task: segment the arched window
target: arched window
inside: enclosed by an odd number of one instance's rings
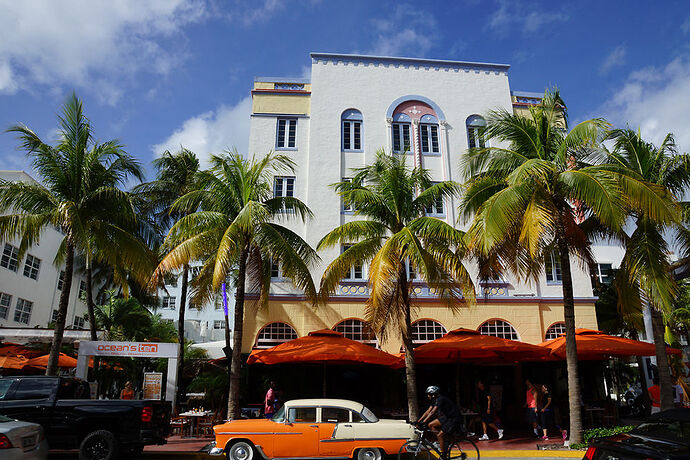
[[[419,99],[415,98],[400,100],[390,107],[387,116],[391,116],[392,124],[392,150],[396,153],[419,153],[429,155],[440,155],[439,130],[439,119],[445,119],[437,111],[437,106],[433,102],[418,95]],[[417,132],[413,133],[413,122],[418,128]]]
[[[545,336],[545,340],[550,340],[558,338],[565,334],[565,322],[558,322],[551,325],[546,331]]]
[[[257,336],[256,344],[256,348],[269,348],[297,338],[297,334],[294,328],[287,323],[279,322],[273,322],[275,323],[270,323],[263,327]]]
[[[436,321],[428,319],[423,319],[412,324],[411,331],[412,341],[414,346],[420,345],[426,343],[444,336],[447,332],[446,328],[440,323]]]
[[[344,111],[341,118],[342,122],[342,151],[362,151],[362,139],[363,117],[360,111],[354,109],[351,109]]]
[[[511,324],[503,320],[497,319],[487,321],[481,325],[478,329],[479,332],[484,335],[488,335],[513,340],[519,340],[517,332]]]
[[[477,115],[473,115],[467,118],[466,124],[468,136],[468,142],[469,148],[482,148],[486,147],[486,144],[484,136],[484,131],[487,125],[485,119]]]
[[[344,337],[376,347],[378,343],[377,339],[373,331],[367,323],[359,319],[347,319],[340,322],[334,326],[333,330],[342,333]]]

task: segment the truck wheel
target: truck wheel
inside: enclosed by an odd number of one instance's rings
[[[377,448],[361,448],[357,453],[357,460],[381,460],[382,458],[381,451]]]
[[[246,442],[241,441],[232,445],[228,450],[227,454],[228,460],[252,460],[254,456],[254,450],[252,446]]]
[[[83,439],[80,445],[79,456],[79,460],[116,460],[117,456],[117,442],[113,433],[106,430],[98,430],[90,433]]]

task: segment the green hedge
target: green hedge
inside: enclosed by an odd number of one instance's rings
[[[581,449],[586,448],[591,441],[598,438],[602,438],[622,433],[626,433],[637,427],[634,425],[624,425],[626,426],[606,427],[594,428],[585,430],[583,434],[584,442],[582,443],[570,445],[571,449]]]

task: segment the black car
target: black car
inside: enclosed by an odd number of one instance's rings
[[[587,460],[662,460],[690,459],[690,409],[672,409],[655,414],[630,432],[596,440],[592,442],[583,458]]]

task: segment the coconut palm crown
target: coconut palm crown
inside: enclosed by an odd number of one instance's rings
[[[317,249],[348,244],[347,248],[327,266],[320,284],[320,294],[325,300],[335,292],[341,280],[346,277],[352,267],[369,263],[368,276],[370,295],[366,305],[366,319],[383,341],[389,333],[400,333],[405,345],[409,417],[413,420],[418,418],[415,367],[410,331],[414,298],[412,294],[413,280],[408,279],[407,263],[411,266],[420,281],[424,281],[434,290],[441,301],[454,310],[460,307],[462,298],[474,302],[474,286],[470,276],[462,261],[465,254],[464,233],[438,218],[426,216],[428,209],[457,193],[459,185],[451,181],[433,182],[427,169],[407,167],[404,155],[389,155],[379,150],[373,164],[354,170],[355,175],[352,180],[333,184],[342,200],[354,207],[358,219],[344,224],[331,231],[319,242]]]

